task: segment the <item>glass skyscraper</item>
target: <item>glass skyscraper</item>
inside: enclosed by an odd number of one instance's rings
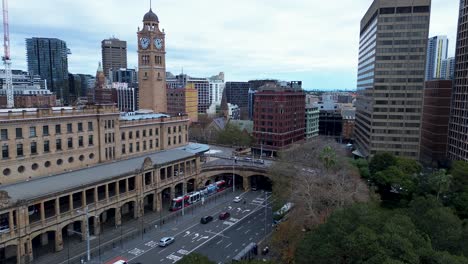
[[[69,99],[68,62],[67,56],[70,52],[67,48],[66,43],[60,39],[52,38],[28,38],[26,41],[26,45],[28,68],[29,73],[33,75],[38,75],[47,81],[47,87],[56,94],[57,99],[60,99],[65,104],[71,103]]]

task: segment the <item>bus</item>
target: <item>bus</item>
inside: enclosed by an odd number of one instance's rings
[[[240,262],[244,260],[251,260],[255,258],[255,257],[258,253],[258,247],[256,243],[252,242],[248,245],[235,256],[232,260],[233,263]]]

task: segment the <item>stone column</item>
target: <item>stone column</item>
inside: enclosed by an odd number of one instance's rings
[[[174,199],[175,197],[175,186],[171,186],[170,189],[170,199]]]
[[[86,190],[83,190],[82,193],[82,207],[85,207],[87,204],[86,194]]]
[[[119,206],[117,209],[116,207],[115,214],[115,222],[116,226],[120,226],[121,224],[121,209]]]
[[[136,219],[140,216],[142,215],[142,201],[140,199],[136,199],[138,200],[135,203],[133,213],[133,218]]]
[[[83,221],[81,221],[81,227],[82,241],[86,241],[87,231],[88,233],[87,225],[86,216],[84,216],[83,219]]]
[[[62,234],[62,230],[59,228],[58,228],[55,233],[55,251],[57,252],[63,250],[63,245]]]
[[[44,202],[41,202],[40,205],[40,212],[41,220],[44,221],[45,221],[45,211]]]
[[[116,181],[116,190],[115,188],[116,192],[116,196],[119,197],[120,197],[120,192],[119,181]]]
[[[98,189],[96,186],[94,189],[94,196],[95,208],[97,208],[98,200],[99,202],[98,195]]]
[[[40,241],[41,246],[49,245],[48,244],[48,233],[43,233],[39,236],[41,236]]]
[[[101,230],[100,227],[100,221],[99,217],[95,217],[93,218],[94,220],[94,234],[95,236],[99,235]]]
[[[162,192],[157,193],[157,191],[155,197],[156,205],[156,209],[159,213],[162,209]]]
[[[14,220],[13,211],[9,211],[9,222],[10,236],[12,236],[13,238],[15,231]],[[5,248],[6,250],[6,247]]]
[[[182,184],[183,194],[187,194],[187,183],[186,182],[182,182]]]
[[[105,193],[106,201],[108,201],[109,197],[109,188],[107,183],[105,186]]]
[[[250,183],[249,178],[245,179],[247,178],[243,177],[243,187],[244,191],[248,191],[250,188]]]
[[[56,215],[59,220],[60,217],[60,202],[59,198],[56,198],[55,203],[55,207]]]
[[[72,212],[74,208],[73,207],[73,194],[70,194],[69,197],[69,204],[70,212]]]

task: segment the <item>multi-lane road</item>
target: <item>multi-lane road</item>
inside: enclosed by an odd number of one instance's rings
[[[201,224],[200,219],[202,215],[185,215],[186,221],[171,228],[167,228],[158,234],[147,238],[133,248],[123,253],[121,257],[128,260],[129,264],[136,263],[150,264],[157,263],[175,263],[186,255],[192,252],[198,252],[208,257],[212,260],[218,263],[227,263],[250,242],[258,242],[264,238],[271,230],[272,219],[271,214],[271,208],[269,205],[269,197],[262,191],[248,192],[242,194],[243,201],[236,203],[229,199],[223,204],[210,210],[206,215],[212,215],[214,220],[207,224]],[[175,237],[175,242],[164,248],[158,247],[157,243],[163,236],[170,236]],[[230,217],[224,220],[219,220],[218,217],[221,212],[230,212]]]

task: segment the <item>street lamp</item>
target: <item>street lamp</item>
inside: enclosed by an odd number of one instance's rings
[[[233,194],[235,191],[235,179],[234,168],[234,164],[236,160],[236,156],[234,154],[233,164],[232,162],[232,167],[233,183]]]
[[[89,209],[87,204],[85,207],[85,211],[77,210],[78,213],[84,213],[86,217],[86,234],[87,252],[87,259],[88,263],[91,259],[90,248],[90,244],[89,227]],[[82,231],[83,233],[83,230]]]

